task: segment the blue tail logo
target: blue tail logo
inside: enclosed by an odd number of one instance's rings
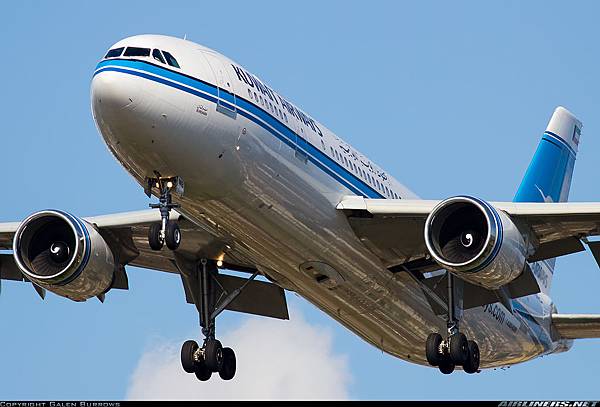
[[[576,119],[574,115],[564,108],[558,107],[555,111],[541,140],[516,194],[513,202],[566,202],[568,198],[580,135],[582,126],[580,121]]]

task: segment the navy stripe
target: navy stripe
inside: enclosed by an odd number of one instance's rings
[[[344,167],[294,132],[266,111],[243,98],[236,96],[238,107],[251,112],[261,120],[240,110],[238,112],[275,136],[291,148],[304,150],[311,162],[355,193],[372,198],[385,198],[385,196]],[[143,61],[129,60],[110,60],[100,62],[94,76],[105,71],[113,71],[130,74],[164,84],[224,106],[235,111],[235,106],[228,105],[216,97],[216,94],[223,95],[232,102],[234,98],[232,94],[205,82]],[[111,65],[119,65],[123,67],[131,67],[144,70],[144,72],[134,71]],[[171,80],[177,80],[187,86],[172,82]],[[162,76],[154,75],[166,75],[170,80],[166,79]]]
[[[553,137],[557,139],[557,141],[559,141],[561,145],[565,147],[575,156],[576,156],[576,152],[575,151],[565,140],[554,133],[549,131],[545,131],[545,136],[548,135]],[[546,140],[550,141],[551,140],[550,138],[546,138]]]
[[[503,241],[503,226],[499,215],[495,209],[490,205],[486,202],[477,198],[470,196],[465,196],[465,198],[471,199],[477,202],[481,205],[488,209],[492,214],[496,223],[498,230],[498,234],[497,239],[490,255],[482,264],[474,269],[470,270],[469,269],[469,273],[476,273],[482,270],[490,265],[494,261],[498,254],[502,245]]]
[[[81,263],[74,273],[63,281],[54,284],[61,286],[63,286],[71,282],[77,278],[83,271],[87,266],[91,253],[91,243],[89,235],[86,227],[82,223],[79,219],[67,212],[59,210],[53,210],[60,213],[70,219],[72,223],[80,228],[84,238],[85,242],[84,255]]]
[[[99,70],[95,72],[94,76],[102,72],[109,71],[114,71],[118,72],[125,73],[137,76],[167,85],[203,98],[208,100],[214,103],[217,103],[218,99],[209,95],[205,94],[173,82],[166,80],[161,77],[150,75],[143,72],[132,71],[128,69],[126,69],[115,67],[107,67]]]

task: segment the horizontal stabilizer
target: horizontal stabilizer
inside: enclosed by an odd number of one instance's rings
[[[562,338],[569,339],[594,338],[600,338],[600,315],[596,314],[552,314],[552,324]]]

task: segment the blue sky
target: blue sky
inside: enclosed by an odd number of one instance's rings
[[[0,221],[19,220],[37,209],[58,208],[85,215],[146,208],[148,201],[139,187],[111,157],[98,134],[90,113],[89,86],[94,66],[112,43],[133,34],[156,33],[186,37],[215,49],[237,61],[382,166],[423,198],[443,198],[458,194],[471,194],[492,200],[511,200],[554,107],[564,104],[585,123],[571,191],[572,201],[600,201],[596,168],[600,145],[600,61],[597,50],[599,4],[592,2],[527,1],[484,2],[308,1],[299,2],[197,2],[193,1],[5,2],[1,6],[3,49],[0,134],[2,141],[3,196],[0,202]],[[51,295],[42,303],[29,285],[3,282],[0,300],[0,397],[8,399],[63,398],[97,398],[118,399],[163,382],[162,375],[145,382],[148,356],[168,354],[180,340],[198,335],[195,309],[185,303],[179,278],[147,270],[131,269],[129,292],[109,292],[105,305],[95,301],[79,304]],[[469,398],[599,398],[596,382],[599,340],[578,341],[571,351],[509,368],[468,376],[460,372],[447,377],[432,369],[411,365],[372,348],[293,293],[287,296],[299,321],[296,325],[263,323],[232,313],[218,322],[221,331],[238,341],[246,327],[272,329],[276,338],[285,338],[286,326],[325,341],[327,351],[320,372],[341,386],[339,397],[384,399]],[[551,293],[561,312],[600,313],[600,272],[589,252],[559,259]],[[246,394],[235,382],[212,389],[212,396]],[[305,376],[320,374],[284,358],[289,368]],[[310,355],[312,343],[295,343],[294,353]],[[290,391],[296,397],[311,397],[311,386]]]

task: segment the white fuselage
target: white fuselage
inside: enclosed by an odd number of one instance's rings
[[[110,48],[133,46],[166,50],[176,57],[181,68],[172,67],[150,57],[122,57],[100,61],[92,82],[92,108],[97,125],[110,150],[131,175],[142,185],[157,172],[164,176],[181,176],[185,182],[185,194],[178,199],[183,215],[230,244],[234,251],[253,261],[261,271],[286,288],[296,292],[373,345],[394,356],[425,365],[424,342],[428,333],[446,330],[444,321],[434,314],[418,286],[404,273],[394,273],[356,237],[345,216],[335,207],[344,195],[396,199],[415,198],[414,194],[369,160],[322,125],[304,113],[238,64],[215,52],[192,42],[164,36],[143,35],[124,39]],[[513,314],[500,303],[465,311],[461,325],[467,336],[479,342],[482,368],[521,362],[556,349],[557,344],[545,338],[548,332],[537,332],[517,313]],[[543,293],[518,303],[529,314],[538,314],[541,319],[550,317],[552,303]],[[307,269],[307,264],[332,270],[337,277],[335,286],[322,286]]]

